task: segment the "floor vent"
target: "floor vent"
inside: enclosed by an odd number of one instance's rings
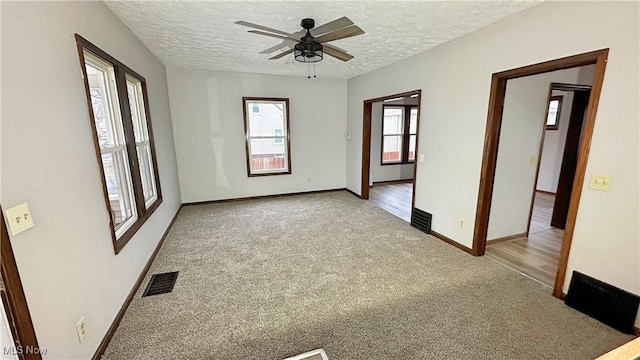
[[[430,235],[431,230],[431,226],[432,214],[428,213],[417,208],[413,208],[411,220],[411,226],[412,226]]]
[[[568,293],[565,300],[565,304],[598,320],[622,332],[629,334],[633,332],[634,321],[640,302],[640,297],[576,271],[574,270]]]
[[[148,285],[145,290],[142,296],[143,297],[161,294],[169,293],[172,291],[178,276],[178,272],[167,272],[169,273],[154,274],[151,278]]]

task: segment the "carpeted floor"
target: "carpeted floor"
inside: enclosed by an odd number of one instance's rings
[[[184,207],[137,294],[129,307],[104,356],[108,359],[281,359],[318,348],[324,348],[330,360],[419,359],[591,359],[630,338],[570,308],[550,295],[550,289],[485,257],[476,258],[410,227],[408,223],[371,204],[344,192],[327,193]],[[180,271],[173,293],[140,298],[152,273]]]

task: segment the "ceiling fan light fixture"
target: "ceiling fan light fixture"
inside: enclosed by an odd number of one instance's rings
[[[323,47],[320,43],[313,41],[301,41],[294,46],[294,57],[296,61],[307,63],[320,62],[323,58]]]

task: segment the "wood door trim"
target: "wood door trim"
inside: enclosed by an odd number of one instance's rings
[[[492,74],[491,87],[479,188],[472,249],[475,256],[483,255],[485,251],[489,215],[494,182],[497,153],[506,85],[507,80],[542,73],[587,65],[596,64],[591,94],[587,108],[583,132],[583,141],[581,142],[570,204],[569,213],[561,250],[560,259],[553,294],[556,298],[561,296],[567,269],[569,255],[586,168],[600,94],[602,87],[609,49],[603,49],[553,60],[500,72]]]
[[[40,353],[27,353],[27,349],[34,349],[40,350],[25,295],[9,237],[4,217],[0,214],[1,229],[0,238],[1,247],[0,249],[1,257],[0,264],[1,277],[5,287],[2,291],[2,300],[6,302],[5,307],[9,323],[16,347],[21,346],[24,351],[18,358],[27,360],[36,359],[42,359]]]
[[[420,122],[420,117],[421,89],[410,91],[372,99],[364,100],[363,105],[362,161],[361,170],[361,182],[360,199],[369,200],[369,192],[371,144],[371,135],[372,107],[374,102],[379,102],[400,97],[409,97],[413,95],[417,95],[418,108],[416,134],[416,143],[415,154],[418,155],[418,145]],[[412,210],[415,202],[416,175],[417,161],[414,161],[414,169],[412,199]]]
[[[568,212],[573,186],[573,182],[576,172],[575,167],[579,153],[582,131],[584,127],[584,118],[590,95],[589,91],[582,91],[574,93],[572,105],[564,146],[558,181],[551,218],[551,226],[558,228],[565,229]]]

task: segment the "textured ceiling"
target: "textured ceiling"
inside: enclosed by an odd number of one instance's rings
[[[398,61],[481,28],[510,15],[535,5],[540,1],[176,1],[106,1],[107,6],[122,20],[165,65],[183,68],[307,76],[307,65],[294,61],[291,54],[277,60],[266,60],[277,52],[268,55],[258,53],[281,42],[281,40],[248,33],[249,28],[233,23],[239,19],[292,33],[298,31],[300,20],[306,17],[314,18],[318,26],[343,16],[347,16],[366,33],[362,35],[329,43],[347,51],[356,57],[348,62],[343,62],[328,56],[316,66],[317,77],[347,79]]]

